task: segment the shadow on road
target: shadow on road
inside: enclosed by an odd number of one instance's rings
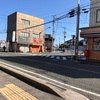
[[[68,60],[64,61],[58,61],[52,60],[49,58],[38,56],[13,56],[15,57],[11,56],[7,56],[3,57],[0,57],[1,59],[15,63],[24,64],[22,65],[33,67],[39,69],[40,69],[51,72],[56,73],[61,75],[70,77],[75,78],[100,78],[100,66],[85,64],[80,64],[80,63]]]

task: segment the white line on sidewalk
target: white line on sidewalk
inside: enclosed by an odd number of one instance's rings
[[[26,69],[19,68],[16,66],[9,64],[8,64],[4,62],[2,62],[0,61],[1,64],[4,64],[13,68],[15,68],[23,71],[26,72],[33,74],[38,76],[49,80],[50,81],[58,83],[67,87],[69,87],[73,89],[75,89],[83,92],[86,93],[99,97],[100,97],[100,94],[95,93],[87,90],[76,87],[71,85],[67,84],[61,82],[50,78],[37,73],[25,70]]]

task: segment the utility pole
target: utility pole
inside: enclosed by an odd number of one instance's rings
[[[73,48],[75,45],[74,41],[75,39],[75,35],[72,35],[72,44]]]
[[[64,27],[63,26],[64,30],[64,53],[65,51],[65,44],[66,32],[66,28]]]
[[[53,16],[53,22],[52,27],[53,25],[52,32],[52,52],[54,49],[54,35],[55,31],[54,28],[55,20],[55,16]]]
[[[76,29],[76,33],[75,46],[75,60],[78,60],[78,48],[79,36],[79,26],[80,14],[80,0],[76,1],[78,2],[77,13],[77,18]]]
[[[64,29],[64,53],[65,51],[65,44],[66,32],[66,27],[60,27]]]
[[[76,35],[72,35],[71,48],[70,47],[71,51],[71,61],[73,59],[74,53],[73,51],[75,51],[75,47],[74,49],[75,45],[74,41],[75,39],[74,40],[75,36]]]
[[[59,48],[60,46],[60,37],[59,39]]]

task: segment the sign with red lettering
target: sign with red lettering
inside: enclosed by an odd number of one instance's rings
[[[40,38],[33,38],[33,43],[38,44],[42,44],[42,39]]]

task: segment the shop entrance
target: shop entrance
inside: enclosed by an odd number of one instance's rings
[[[39,52],[39,46],[34,46],[36,45],[32,46],[31,47],[31,52]]]

